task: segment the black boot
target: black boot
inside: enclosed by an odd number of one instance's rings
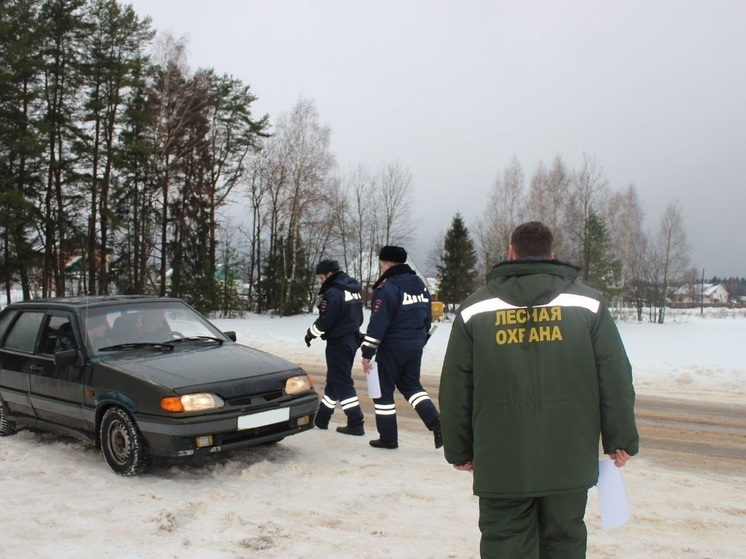
[[[437,450],[443,446],[443,442],[441,428],[439,418],[431,424],[430,429],[433,433],[434,441],[434,445]]]
[[[357,436],[361,436],[365,434],[364,428],[363,424],[358,424],[360,425],[352,426],[348,425],[336,428],[336,431],[340,433]]]
[[[379,439],[369,441],[370,446],[377,448],[390,449],[394,449],[398,448],[398,441],[386,441]]]
[[[328,429],[329,422],[333,413],[333,409],[331,409],[325,405],[321,405],[314,420],[314,424],[316,428],[324,430]]]

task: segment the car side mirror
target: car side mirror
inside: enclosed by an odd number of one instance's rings
[[[237,336],[235,331],[226,331],[222,333],[232,341],[235,342],[237,341]]]
[[[75,363],[77,358],[77,349],[70,349],[57,352],[54,356],[55,365],[59,367],[60,366],[66,366],[71,365]]]

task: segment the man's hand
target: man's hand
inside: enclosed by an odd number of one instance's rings
[[[617,467],[623,467],[626,463],[631,457],[627,452],[623,450],[618,449],[613,453],[609,454],[609,456],[614,462]]]
[[[453,466],[455,470],[461,471],[472,472],[473,470],[473,463],[471,462],[467,462],[463,464],[454,464]]]
[[[368,374],[372,368],[372,364],[370,359],[363,358],[362,361],[362,365],[365,373]]]
[[[311,345],[311,340],[312,340],[316,337],[311,334],[310,329],[309,329],[306,334],[304,339],[307,346],[310,347]]]

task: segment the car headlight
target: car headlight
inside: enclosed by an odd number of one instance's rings
[[[285,382],[285,392],[290,395],[293,395],[307,391],[313,388],[313,384],[310,378],[306,373],[289,378]]]
[[[215,394],[209,393],[196,393],[179,396],[174,396],[166,397],[161,400],[161,406],[165,411],[174,412],[185,412],[200,411],[218,408],[224,406],[224,402],[220,397]]]

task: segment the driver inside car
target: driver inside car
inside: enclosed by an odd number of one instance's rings
[[[90,346],[95,349],[108,346],[114,343],[111,334],[111,330],[104,315],[100,315],[98,316],[91,316],[86,321],[86,330]]]
[[[160,342],[168,340],[172,338],[172,332],[166,320],[164,311],[160,309],[153,310],[144,310],[138,323],[138,328],[141,341],[146,342]]]

